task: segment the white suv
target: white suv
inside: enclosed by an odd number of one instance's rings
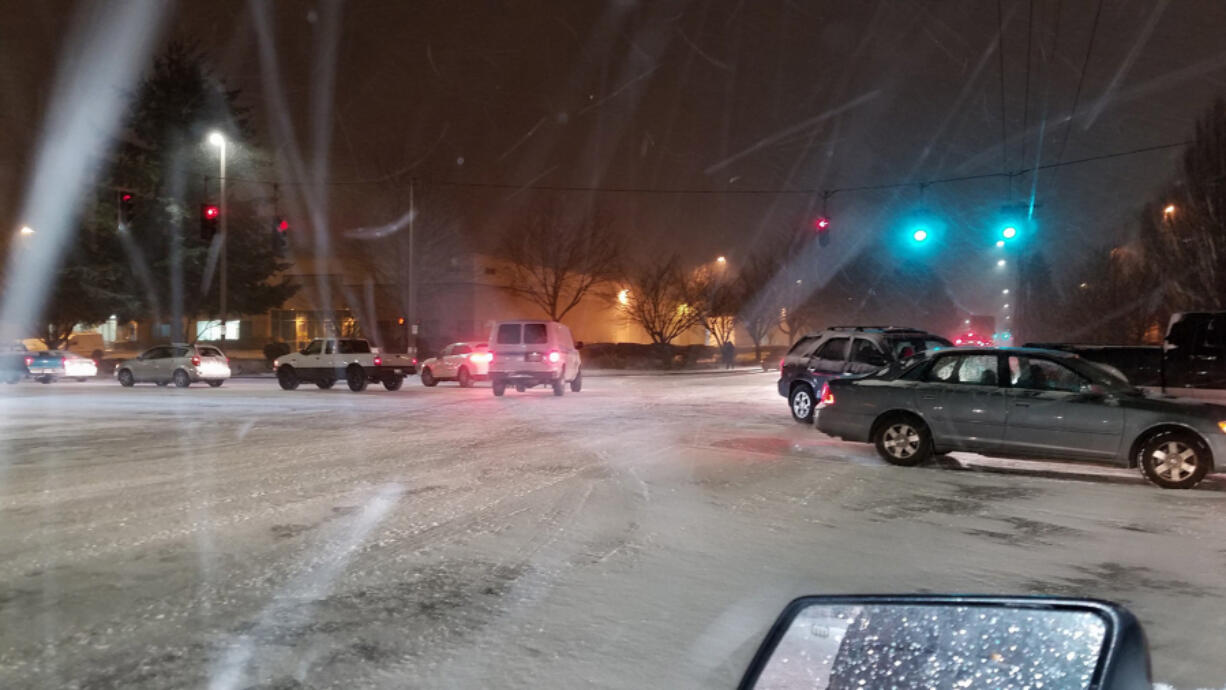
[[[135,358],[124,361],[116,367],[116,378],[123,387],[130,387],[138,382],[154,382],[161,386],[173,382],[177,387],[184,388],[195,382],[205,381],[210,387],[220,387],[231,374],[228,359],[219,348],[207,345],[172,344],[152,347]]]
[[[582,384],[581,360],[578,350],[583,343],[574,344],[568,327],[558,322],[537,320],[514,320],[494,323],[489,340],[489,350],[493,357],[489,364],[489,375],[494,396],[502,396],[507,386],[512,386],[519,392],[536,385],[550,385],[556,397],[563,395],[565,385],[569,384],[572,392],[580,392]]]

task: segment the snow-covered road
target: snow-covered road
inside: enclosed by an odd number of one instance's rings
[[[424,388],[411,379],[400,392],[280,391],[272,380],[236,380],[219,389],[121,388],[113,382],[21,384],[0,391],[0,687],[160,688],[165,687],[733,687],[769,623],[790,598],[807,593],[888,592],[1050,593],[1104,597],[1129,605],[1149,630],[1156,679],[1183,688],[1226,686],[1226,581],[1226,495],[1217,477],[1192,492],[1161,491],[1143,483],[1134,471],[960,457],[961,462],[909,470],[886,466],[865,446],[838,442],[791,421],[771,374],[587,378],[583,393],[556,398],[542,389],[495,399],[488,389]]]

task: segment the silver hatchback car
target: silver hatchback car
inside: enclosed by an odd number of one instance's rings
[[[152,382],[163,386],[173,382],[176,387],[186,388],[193,382],[205,382],[212,387],[220,387],[231,374],[228,358],[219,348],[207,345],[172,344],[153,347],[134,358],[125,361],[116,366],[115,375],[121,386],[129,387],[139,382]]]
[[[904,366],[890,368],[860,379],[833,379],[822,389],[815,422],[820,431],[846,440],[873,443],[882,457],[893,465],[918,465],[933,455],[962,449],[987,455],[1098,461],[1139,468],[1150,481],[1163,488],[1192,488],[1214,467],[1215,457],[1226,457],[1226,406],[1176,398],[1148,396],[1117,374],[1070,353],[1026,348],[958,348],[927,353]]]

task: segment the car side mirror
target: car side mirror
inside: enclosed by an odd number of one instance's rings
[[[1042,677],[1046,685],[1107,690],[1138,690],[1152,687],[1146,638],[1140,623],[1127,609],[1107,601],[1048,597],[889,595],[800,597],[789,604],[771,628],[738,686],[743,689],[882,687],[888,685],[907,688],[960,687],[970,682],[985,687],[1013,687],[1022,676]]]
[[[583,341],[579,340],[581,341],[576,341],[574,346],[576,350],[580,350],[583,349],[584,345]]]

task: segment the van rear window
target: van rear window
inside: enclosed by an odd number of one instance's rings
[[[546,324],[542,323],[530,323],[523,325],[523,340],[524,344],[543,344],[548,342]]]
[[[496,341],[499,344],[520,344],[521,340],[521,324],[501,324],[498,329]]]

